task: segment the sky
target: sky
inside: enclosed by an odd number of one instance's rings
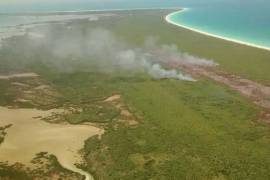
[[[179,2],[188,1],[191,0],[0,0],[0,12],[17,12],[40,11],[63,11],[76,10],[107,9],[117,9],[134,8],[138,8],[161,7],[175,7],[175,4],[179,4]]]
[[[138,8],[173,7],[190,7],[203,5],[222,4],[232,2],[242,3],[251,2],[256,2],[270,1],[268,0],[0,0],[0,13],[26,12],[55,11],[71,11],[82,10],[105,9],[121,9],[134,8]]]
[[[3,4],[24,4],[28,4],[35,3],[33,4],[40,3],[80,3],[84,2],[91,3],[91,2],[96,3],[115,2],[120,2],[124,3],[131,2],[136,2],[136,0],[0,0],[0,5]],[[151,1],[164,2],[166,5],[166,3],[175,2],[182,2],[195,1],[199,3],[202,2],[206,1],[207,2],[218,2],[227,1],[225,0],[212,0],[214,1],[208,0],[148,0]],[[244,2],[249,0],[235,0],[241,2]],[[265,0],[252,0],[255,1],[267,1]],[[147,4],[147,0],[143,1]],[[139,4],[141,0],[139,0]]]
[[[124,2],[129,1],[133,1],[131,0],[125,0],[127,1],[119,0],[0,0],[0,4],[12,4],[10,3],[15,4],[13,3],[19,4],[23,4],[40,3],[73,3],[90,2],[88,3],[95,2],[109,2],[113,1],[115,2],[120,1]]]
[[[24,4],[39,3],[51,3],[68,2],[68,1],[72,2],[73,1],[74,3],[74,0],[1,0],[0,3],[1,4]],[[94,0],[89,0],[92,1],[96,1]],[[77,0],[80,1],[82,0]]]
[[[134,2],[138,1],[138,3],[144,2],[146,3],[148,2],[145,0],[0,0],[0,4],[12,4],[10,3],[23,4],[40,3],[52,3],[50,4],[57,3],[100,3],[115,2],[115,3],[119,2],[123,3]],[[170,1],[164,0],[149,0],[147,1],[153,2],[162,2],[167,3],[171,1],[183,1],[181,0],[168,0]]]

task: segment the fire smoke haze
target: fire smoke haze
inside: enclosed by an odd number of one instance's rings
[[[35,48],[40,49],[44,49],[56,58],[41,59],[42,63],[55,67],[62,71],[72,71],[76,70],[76,64],[80,63],[84,66],[95,64],[98,67],[97,70],[107,72],[115,71],[120,69],[130,71],[146,72],[155,79],[169,78],[174,79],[191,81],[195,81],[192,77],[178,70],[172,69],[166,69],[162,67],[162,63],[170,61],[180,61],[193,64],[207,66],[217,65],[212,61],[194,57],[187,54],[180,53],[175,45],[158,45],[156,38],[150,37],[146,38],[145,45],[141,48],[136,48],[132,47],[116,36],[109,30],[102,28],[97,28],[85,30],[83,31],[75,26],[62,26],[58,31],[67,33],[62,33],[56,36],[54,27],[48,25],[41,28],[36,28],[33,30],[27,32],[24,39],[24,46],[30,45],[33,52]]]

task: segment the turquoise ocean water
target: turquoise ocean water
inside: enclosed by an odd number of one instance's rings
[[[210,6],[203,6],[191,7],[186,11],[177,13],[170,17],[171,20],[178,24],[214,35],[222,37],[233,40],[264,47],[270,49],[270,1],[255,1],[251,2],[247,1],[237,1],[229,3],[230,2],[208,5]]]
[[[188,27],[202,31],[219,36],[270,48],[270,0],[169,0],[150,0],[146,1],[140,0],[90,0],[69,0],[68,3],[56,3],[51,0],[48,0],[47,3],[32,3],[10,4],[0,4],[0,13],[9,13],[11,14],[21,12],[44,12],[67,11],[77,11],[92,10],[113,9],[152,8],[181,7],[189,8],[189,10],[184,12],[175,14],[171,18],[174,22]],[[31,20],[31,18],[23,16],[17,16],[3,15],[0,15],[0,27],[10,26],[19,24],[30,23],[36,20],[33,16]]]

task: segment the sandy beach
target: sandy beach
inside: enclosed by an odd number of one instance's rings
[[[183,9],[172,13],[167,15],[165,18],[166,21],[171,24],[187,29],[201,34],[209,36],[220,39],[236,43],[248,46],[255,47],[261,49],[270,51],[270,48],[268,47],[258,45],[246,42],[241,41],[234,39],[229,38],[214,34],[213,34],[203,31],[193,28],[183,25],[172,20],[172,16],[173,16],[179,13],[183,13],[188,11],[191,9],[187,8],[183,8]]]

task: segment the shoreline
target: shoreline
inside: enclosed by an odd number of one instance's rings
[[[38,14],[43,15],[41,14],[46,14],[67,13],[80,13],[103,12],[107,12],[128,11],[132,11],[149,10],[176,10],[180,8],[178,7],[163,7],[165,8],[159,7],[154,7],[152,8],[129,8],[111,9],[101,9],[83,10],[65,11],[48,11],[38,12],[34,11],[30,12],[24,12],[6,13],[0,13],[0,15],[8,15],[13,16],[25,14],[33,15]],[[186,8],[181,8],[184,9],[188,9]]]
[[[176,14],[186,12],[184,11],[190,10],[187,8],[182,8],[182,9],[172,13],[168,14],[165,18],[166,22],[173,25],[189,30],[194,32],[202,34],[208,36],[220,39],[231,42],[247,46],[252,47],[258,48],[264,50],[270,51],[270,47],[267,47],[246,42],[230,38],[224,37],[220,35],[217,35],[200,30],[183,25],[172,20],[171,19],[172,16]]]
[[[169,7],[164,8],[160,7],[154,7],[152,8],[130,8],[124,9],[126,8],[120,9],[96,9],[90,10],[60,11],[54,11],[34,12],[28,12],[8,13],[0,13],[0,15],[20,16],[20,15],[24,14],[29,16],[39,14],[39,15],[54,14],[58,14],[56,13],[63,15],[73,13],[78,13],[105,12],[113,12],[130,11],[151,10],[173,10],[180,9],[165,16],[165,19],[167,23],[186,29],[194,32],[202,34],[208,36],[224,40],[226,41],[235,43],[251,47],[253,47],[264,50],[270,51],[270,47],[255,44],[231,38],[228,38],[223,36],[210,33],[209,33],[205,31],[190,27],[171,20],[171,17],[175,15],[175,14],[182,13],[189,10],[189,8]],[[13,27],[15,26],[10,26]]]

